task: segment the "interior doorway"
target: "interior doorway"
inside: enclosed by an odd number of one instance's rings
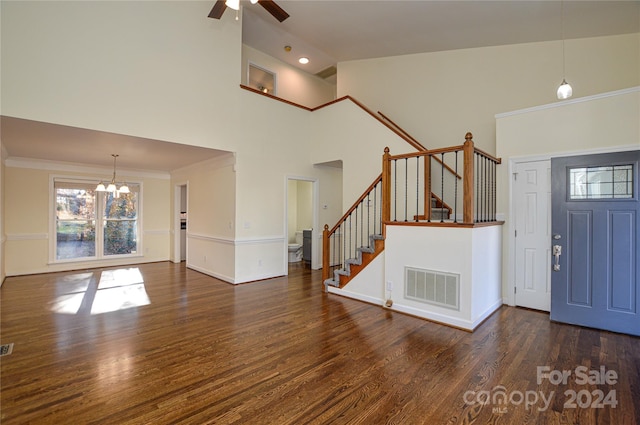
[[[317,236],[317,216],[316,212],[317,198],[317,180],[299,177],[288,177],[287,182],[285,233],[286,264],[285,271],[290,265],[303,266],[309,268],[317,268],[316,250],[318,249]]]
[[[183,261],[187,261],[187,242],[188,220],[188,183],[174,185],[174,249],[173,262],[178,263]]]

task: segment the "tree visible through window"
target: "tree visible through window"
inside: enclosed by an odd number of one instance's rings
[[[94,259],[117,255],[129,255],[136,254],[138,250],[138,209],[139,189],[138,185],[129,185],[131,193],[94,192],[95,184],[82,182],[55,181],[55,222],[56,260],[85,259]]]
[[[104,238],[104,255],[132,254],[136,253],[137,243],[137,210],[136,206],[137,202],[137,192],[130,192],[132,193],[120,194],[116,198],[113,193],[106,193],[105,211],[104,215],[105,219]]]

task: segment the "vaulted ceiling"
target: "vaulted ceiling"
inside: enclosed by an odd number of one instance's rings
[[[341,61],[508,44],[562,39],[561,5],[564,7],[564,31],[566,39],[640,32],[640,1],[531,1],[523,0],[501,1],[465,1],[397,0],[393,1],[345,0],[276,0],[291,16],[281,24],[262,8],[242,0],[243,42],[271,56],[315,74]],[[111,166],[111,153],[119,153],[118,165],[124,168],[165,172],[225,153],[221,151],[76,128],[3,117],[1,123],[2,141],[10,156],[31,158],[105,166]],[[300,56],[311,57],[309,65],[300,65],[297,61]],[[284,50],[284,45],[292,46],[291,53]]]
[[[562,39],[563,25],[565,38],[580,38],[640,32],[640,1],[580,0],[552,1],[506,0],[473,0],[469,1],[403,0],[388,1],[380,0],[275,0],[291,16],[281,24],[259,6],[243,2],[243,43],[314,74],[341,61],[490,46],[556,40]],[[310,57],[312,62],[302,67],[297,61],[300,56]],[[285,52],[284,45],[292,46],[291,52]]]

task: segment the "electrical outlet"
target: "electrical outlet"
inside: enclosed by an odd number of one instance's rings
[[[391,281],[387,281],[386,284],[386,290],[388,291],[392,291],[393,289],[393,282]]]
[[[261,267],[262,265],[262,261],[260,258],[258,261],[258,266]]]
[[[205,256],[207,255],[203,256],[203,259],[206,264],[207,260],[207,256]]]

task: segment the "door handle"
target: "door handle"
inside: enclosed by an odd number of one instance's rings
[[[560,263],[559,265],[560,256],[562,252],[562,247],[559,245],[553,245],[552,250],[552,254],[555,258],[555,264],[553,264],[553,271],[558,272],[560,271]]]

